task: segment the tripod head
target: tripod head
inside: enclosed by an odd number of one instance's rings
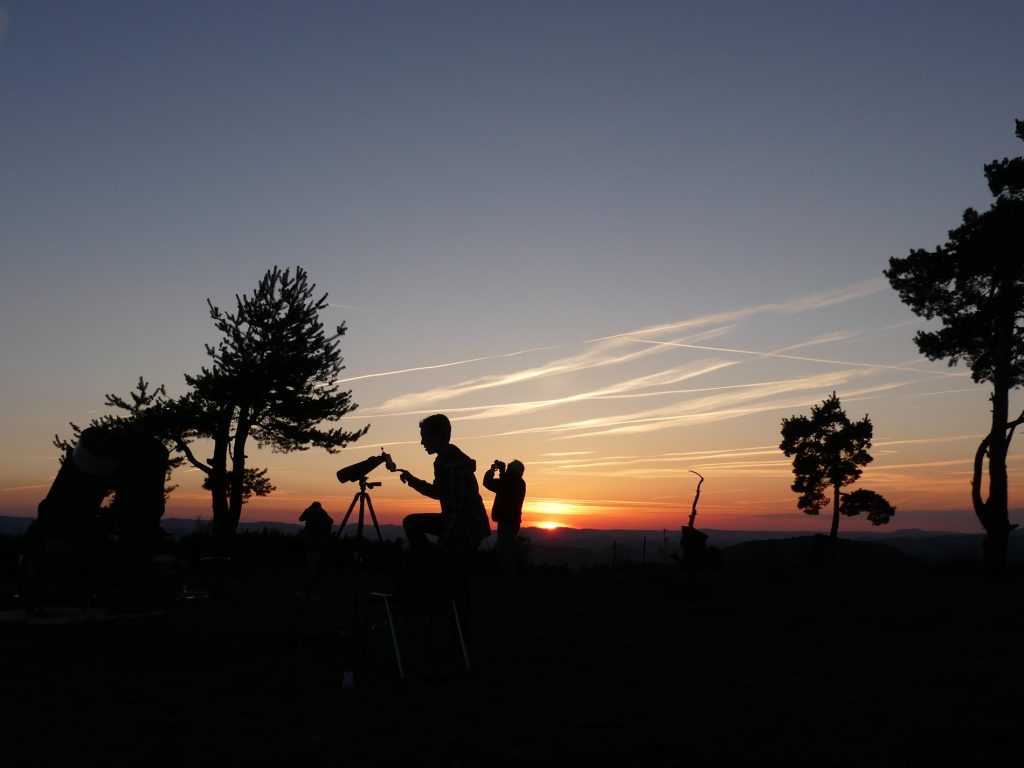
[[[369,482],[365,476],[359,479],[360,492],[365,492],[369,488],[373,488],[381,486],[383,482]]]

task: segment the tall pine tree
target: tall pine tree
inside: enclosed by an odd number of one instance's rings
[[[333,452],[360,438],[369,426],[351,432],[331,425],[356,408],[349,391],[341,391],[336,382],[343,368],[338,339],[346,333],[344,323],[328,336],[319,314],[327,305],[327,293],[318,297],[303,268],[281,270],[276,266],[266,273],[250,296],[236,296],[236,311],[227,313],[208,301],[210,315],[223,338],[214,346],[206,345],[211,363],[195,375],[185,376],[191,390],[176,403],[178,445],[190,463],[206,475],[204,486],[211,492],[214,537],[223,543],[236,531],[245,500],[251,495],[264,495],[273,490],[265,470],[246,466],[246,447],[250,438],[259,446],[287,453],[317,447]],[[212,440],[212,456],[205,461],[198,458],[191,445],[194,439]]]
[[[1015,427],[1024,419],[1024,414],[1011,421],[1009,410],[1009,392],[1024,383],[1024,157],[987,163],[984,170],[991,191],[996,199],[985,213],[967,208],[960,226],[948,233],[947,243],[932,250],[916,249],[903,258],[892,258],[885,275],[902,300],[916,314],[929,320],[937,318],[943,323],[939,330],[919,332],[914,339],[921,353],[932,360],[947,359],[951,367],[962,361],[971,369],[973,381],[992,384],[992,414],[988,432],[975,452],[971,492],[974,511],[986,533],[983,544],[985,562],[997,573],[1005,569],[1009,535],[1016,526],[1009,523],[1007,455]],[[988,462],[988,497],[983,494],[984,461]],[[1024,141],[1024,121],[1017,121],[1015,134]]]

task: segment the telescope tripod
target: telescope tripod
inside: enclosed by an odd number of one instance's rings
[[[354,600],[352,611],[352,633],[353,639],[359,626],[360,601],[361,573],[361,563],[360,550],[364,527],[366,510],[369,510],[370,518],[378,537],[378,541],[382,542],[383,538],[370,496],[367,489],[381,486],[380,482],[370,483],[365,476],[359,479],[359,489],[354,496],[334,536],[339,539],[358,502],[357,526],[353,552]],[[314,576],[307,589],[292,626],[293,634],[318,582],[325,563],[321,561]]]
[[[343,687],[350,688],[355,686],[355,667],[359,665],[359,656],[362,645],[360,641],[361,589],[361,566],[360,547],[363,535],[365,511],[368,510],[379,541],[383,539],[370,496],[367,489],[381,486],[380,482],[370,483],[364,475],[359,481],[359,487],[335,535],[339,538],[358,501],[359,507],[353,554],[353,601],[351,613],[351,630],[349,635],[352,644],[350,649],[353,667],[343,671]]]
[[[369,509],[370,517],[378,537],[378,541],[383,541],[378,521],[367,489],[381,486],[381,482],[370,483],[365,476],[359,479],[359,489],[356,493],[335,535],[339,538],[358,501],[359,507],[354,554],[356,563],[358,568],[360,543],[362,539],[365,519],[365,510]]]

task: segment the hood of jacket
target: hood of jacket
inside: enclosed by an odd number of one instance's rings
[[[476,461],[464,453],[455,444],[450,444],[437,454],[435,461],[436,465],[445,465],[463,467],[471,473],[475,474],[476,468]]]

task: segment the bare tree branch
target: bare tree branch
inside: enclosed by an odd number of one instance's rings
[[[688,470],[693,474],[697,475],[700,479],[697,486],[695,496],[692,504],[692,508],[688,523],[689,528],[694,528],[694,524],[697,513],[697,506],[700,495],[701,486],[704,481],[704,477],[697,472],[692,470]]]

